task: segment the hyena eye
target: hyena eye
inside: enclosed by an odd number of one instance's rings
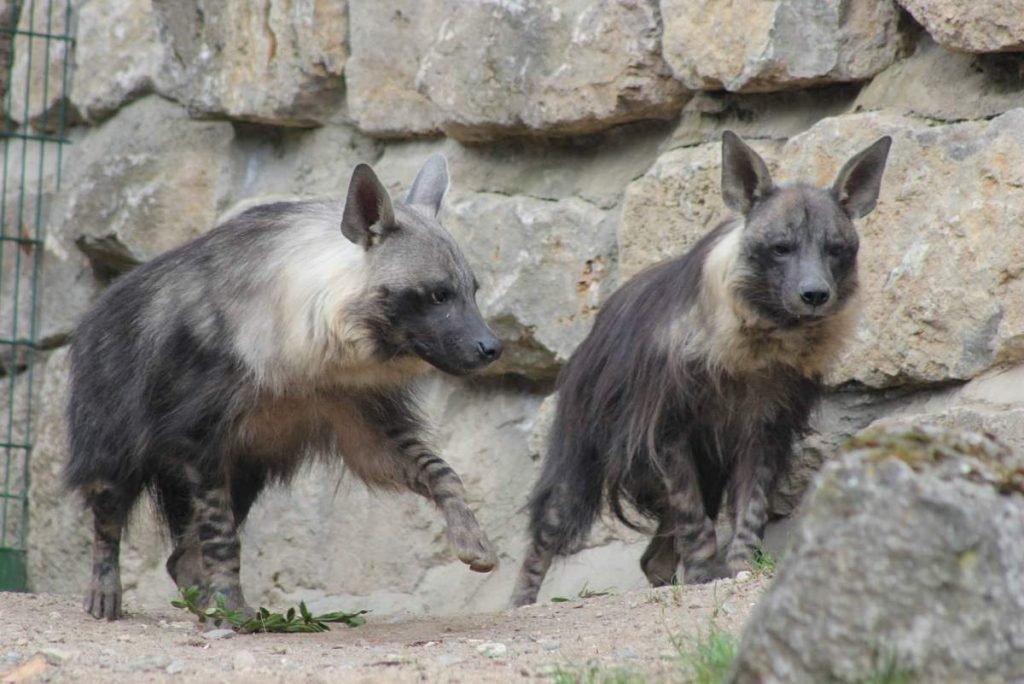
[[[845,245],[839,244],[831,244],[826,247],[826,252],[829,257],[839,258],[845,255],[846,251]]]
[[[772,253],[777,256],[785,256],[791,254],[794,250],[793,244],[785,243],[777,243],[771,246]]]
[[[451,291],[441,288],[432,291],[430,294],[430,299],[433,304],[442,304],[448,301],[451,297]]]

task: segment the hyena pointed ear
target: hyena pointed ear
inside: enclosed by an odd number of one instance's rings
[[[852,219],[865,216],[875,208],[880,191],[880,186],[892,140],[890,136],[884,136],[849,160],[840,171],[833,185],[832,191],[840,205]]]
[[[761,157],[732,131],[724,131],[722,139],[722,194],[726,206],[739,213],[746,215],[757,202],[762,200],[772,191],[773,183],[767,166]]]
[[[341,229],[344,236],[352,242],[368,249],[372,246],[388,231],[396,225],[391,197],[369,165],[361,163],[355,167],[350,183],[341,223]]]
[[[447,159],[441,154],[433,154],[423,165],[408,192],[406,199],[407,204],[422,207],[435,216],[439,213],[442,202],[449,186],[449,176]]]

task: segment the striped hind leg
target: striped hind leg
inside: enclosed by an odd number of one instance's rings
[[[157,482],[160,502],[171,531],[174,548],[166,563],[167,570],[179,588],[197,587],[200,591],[199,604],[204,606],[217,596],[223,597],[227,609],[240,611],[247,616],[256,612],[247,604],[240,583],[240,543],[231,490],[223,473],[217,467],[202,471],[187,462],[177,462],[170,472],[162,473]]]
[[[671,460],[674,472],[664,480],[666,491],[666,510],[661,523],[671,531],[674,540],[675,556],[680,560],[680,567],[675,577],[689,584],[708,582],[717,576],[715,560],[717,553],[717,537],[714,523],[706,512],[697,470],[688,448],[679,444]]]
[[[91,583],[84,602],[84,610],[97,619],[115,620],[122,616],[122,587],[120,579],[119,558],[120,542],[130,503],[135,497],[127,497],[111,483],[102,481],[95,483],[86,489],[86,500],[94,514],[94,539],[92,552],[93,558]]]
[[[510,607],[519,607],[535,603],[545,577],[556,555],[565,554],[571,542],[570,535],[567,530],[564,512],[570,504],[568,488],[563,485],[554,488],[538,503],[532,507],[530,526],[532,539],[520,568],[510,602]]]

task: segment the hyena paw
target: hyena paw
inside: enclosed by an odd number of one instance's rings
[[[448,535],[450,542],[460,561],[468,565],[471,570],[478,572],[489,572],[497,566],[497,556],[491,544],[481,529],[466,526],[460,529],[449,527]]]
[[[478,572],[489,572],[497,566],[497,555],[471,510],[462,501],[457,504],[446,506],[444,512],[447,528],[447,535],[450,543],[460,561],[468,565],[471,570]]]
[[[117,620],[122,616],[121,602],[122,598],[122,589],[118,578],[105,578],[98,580],[94,579],[84,601],[84,610],[97,619]]]

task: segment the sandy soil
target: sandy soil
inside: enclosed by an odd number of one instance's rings
[[[551,679],[561,673],[600,673],[593,681],[628,673],[640,681],[687,681],[680,653],[690,650],[713,629],[737,635],[768,580],[753,576],[742,581],[722,580],[706,586],[638,591],[528,607],[520,610],[446,618],[368,618],[367,624],[353,629],[340,624],[323,634],[260,634],[211,639],[204,634],[214,629],[169,606],[163,613],[137,612],[118,622],[97,621],[83,613],[77,599],[66,596],[0,593],[0,682],[44,681],[61,682],[155,682],[159,681],[276,682],[510,682],[532,678]],[[358,606],[337,606],[350,611]]]

